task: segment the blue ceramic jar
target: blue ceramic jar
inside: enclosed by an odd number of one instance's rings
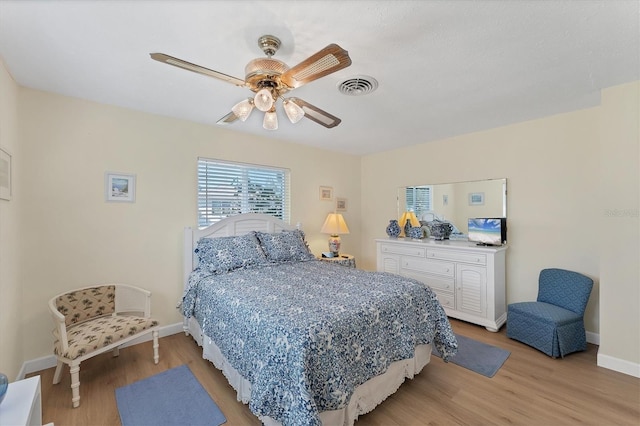
[[[386,229],[386,231],[387,235],[392,238],[397,238],[400,234],[401,230],[397,220],[391,219]]]

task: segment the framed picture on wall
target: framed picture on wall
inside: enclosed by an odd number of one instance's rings
[[[469,193],[469,205],[473,206],[476,205],[484,205],[484,193],[482,192],[478,192],[474,193]]]
[[[319,196],[320,200],[327,201],[332,201],[333,199],[333,189],[332,187],[324,186],[320,186],[319,189]]]
[[[105,200],[109,202],[128,202],[132,203],[135,202],[136,190],[136,174],[125,174],[110,172],[105,172]]]
[[[345,198],[336,197],[336,211],[340,211],[342,212],[347,211],[347,199]]]
[[[4,149],[0,148],[0,199],[7,200],[11,200],[12,194],[12,156]]]

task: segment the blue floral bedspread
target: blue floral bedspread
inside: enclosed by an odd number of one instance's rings
[[[196,318],[205,334],[213,340],[230,363],[251,385],[250,409],[258,416],[268,416],[286,425],[319,425],[318,412],[343,408],[349,400],[355,387],[384,372],[393,361],[414,357],[414,347],[419,344],[433,343],[446,360],[457,352],[457,343],[445,313],[432,290],[418,281],[391,274],[359,270],[316,260],[266,265],[217,275],[197,270],[192,273],[182,303],[183,316]]]

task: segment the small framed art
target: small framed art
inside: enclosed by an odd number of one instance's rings
[[[469,193],[469,205],[484,205],[484,193],[482,192],[479,192],[475,193]]]
[[[319,188],[319,196],[320,200],[327,201],[332,201],[333,199],[333,187],[321,186]]]
[[[136,190],[136,174],[125,174],[110,172],[105,172],[105,200],[109,202],[128,202],[132,203],[135,202]]]
[[[340,211],[342,212],[347,211],[347,199],[345,198],[336,197],[336,211]]]
[[[12,196],[12,156],[4,149],[0,148],[0,199],[7,200],[11,200]]]

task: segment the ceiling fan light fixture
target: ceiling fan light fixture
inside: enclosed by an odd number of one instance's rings
[[[304,110],[299,106],[289,99],[283,99],[283,107],[285,112],[291,123],[295,124],[303,118],[305,114]]]
[[[295,124],[304,117],[327,128],[332,128],[340,124],[341,120],[325,111],[297,97],[284,98],[283,95],[287,92],[350,66],[352,62],[347,51],[336,44],[332,43],[291,68],[283,62],[272,57],[278,50],[281,44],[280,40],[272,35],[265,35],[259,38],[258,44],[267,58],[255,58],[245,66],[245,78],[241,79],[158,52],[150,53],[151,59],[163,63],[221,80],[251,90],[255,95],[238,103],[225,116],[218,120],[217,124],[230,124],[237,120],[246,121],[254,108],[264,112],[263,127],[270,130],[278,130],[278,120],[275,107],[278,100],[282,100],[285,112],[290,121]]]
[[[278,128],[278,124],[277,115],[274,108],[265,113],[265,114],[263,122],[263,128],[267,130],[277,130]]]
[[[254,103],[255,107],[264,112],[270,111],[273,106],[274,102],[273,96],[268,88],[263,88],[257,92],[254,98]]]
[[[232,110],[235,115],[239,119],[244,122],[248,118],[252,111],[254,107],[254,103],[252,99],[248,98],[240,102],[233,106]]]

